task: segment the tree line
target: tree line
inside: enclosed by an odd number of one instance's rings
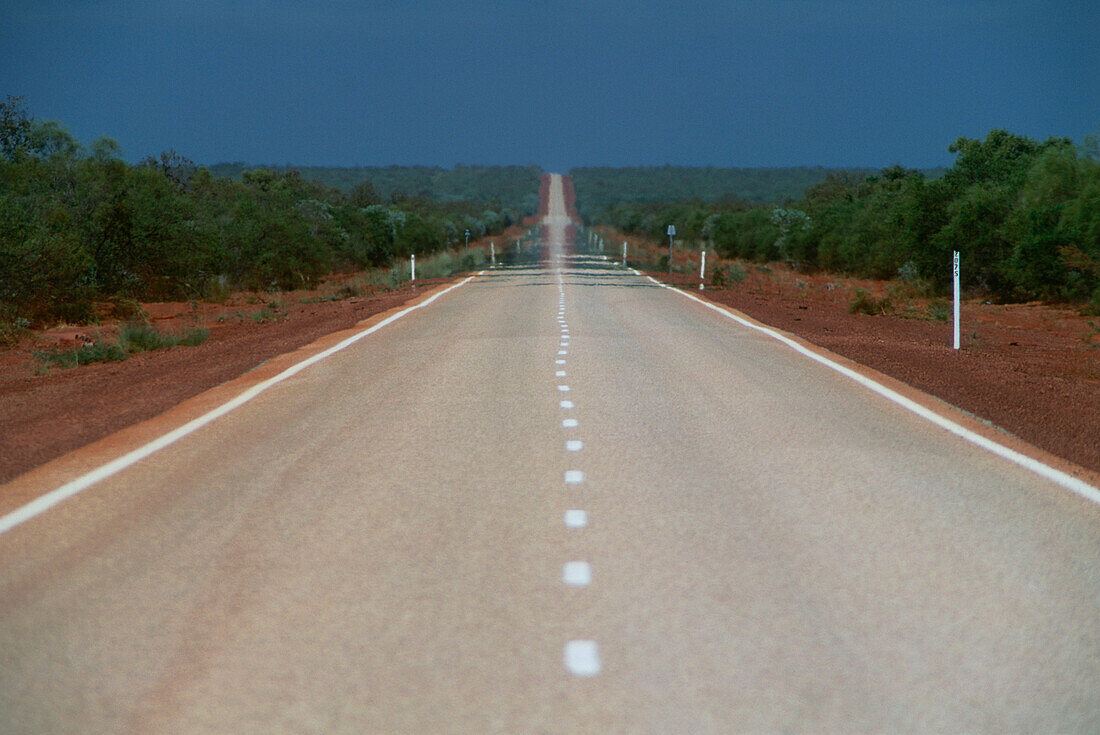
[[[921,171],[894,166],[868,176],[850,172],[831,172],[797,197],[764,205],[731,198],[717,201],[694,200],[611,204],[592,214],[591,222],[661,239],[668,224],[675,224],[682,240],[710,243],[723,255],[760,261],[783,260],[800,269],[824,269],[877,278],[904,278],[923,281],[938,291],[949,287],[951,251],[961,252],[964,287],[1002,301],[1037,299],[1088,303],[1093,313],[1100,313],[1100,154],[1095,136],[1076,147],[1067,137],[1041,141],[995,129],[982,140],[959,137],[949,148],[956,160],[935,179]]]
[[[417,197],[445,202],[466,201],[498,202],[505,209],[527,213],[536,211],[538,206],[538,183],[543,170],[536,166],[474,166],[458,164],[451,169],[433,166],[335,167],[287,165],[283,166],[271,165],[263,167],[278,172],[297,170],[304,179],[349,193],[362,184],[368,183],[382,200],[390,201],[396,198]],[[214,177],[239,178],[245,171],[256,167],[242,162],[212,164],[209,168]]]
[[[366,180],[344,191],[310,180],[294,170],[248,169],[233,178],[220,178],[171,150],[133,165],[123,162],[117,142],[101,137],[86,150],[60,123],[33,119],[20,98],[9,97],[0,104],[0,325],[28,325],[60,319],[78,323],[93,318],[95,304],[123,300],[194,299],[238,289],[286,289],[312,286],[332,271],[387,265],[396,258],[439,251],[462,243],[467,228],[472,239],[499,232],[537,208],[538,174],[527,174],[534,198],[529,209],[507,208],[497,201],[437,200],[394,192],[387,200]]]
[[[808,188],[822,182],[828,175],[865,176],[875,173],[875,169],[861,168],[842,169],[817,167],[759,168],[737,168],[662,166],[658,167],[628,167],[624,168],[590,167],[575,168],[569,171],[576,188],[580,215],[587,218],[613,206],[652,202],[687,201],[770,203],[798,197]],[[935,169],[925,172],[932,177],[942,174],[942,170]]]

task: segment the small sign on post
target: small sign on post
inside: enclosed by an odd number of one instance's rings
[[[956,351],[960,349],[960,253],[954,250],[953,255],[953,321],[954,325],[953,334],[953,347]]]

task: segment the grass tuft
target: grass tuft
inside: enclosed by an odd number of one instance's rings
[[[178,335],[166,335],[159,332],[155,327],[142,325],[128,325],[121,330],[117,341],[113,342],[98,340],[92,344],[58,352],[38,351],[34,353],[40,368],[53,366],[63,368],[70,368],[97,362],[121,361],[131,355],[154,350],[165,349],[180,345],[185,346],[197,346],[205,342],[209,335],[208,329],[193,329]]]

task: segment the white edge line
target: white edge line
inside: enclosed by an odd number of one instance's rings
[[[1015,451],[964,427],[881,384],[809,349],[772,329],[754,324],[719,306],[661,282],[632,268],[635,274],[644,277],[661,287],[679,294],[721,314],[744,326],[769,336],[811,359],[836,371],[934,424],[968,441],[1063,487],[1096,504],[1100,504],[1100,489],[1044,463]]]
[[[411,312],[426,306],[447,293],[467,283],[482,273],[468,277],[420,303],[405,309],[319,353],[293,365],[276,375],[253,386],[229,401],[128,453],[58,487],[0,518],[0,535],[33,518],[101,481],[116,474],[234,410],[268,389],[322,360],[342,350]]]

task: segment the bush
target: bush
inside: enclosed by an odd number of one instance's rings
[[[22,337],[29,333],[30,321],[21,317],[17,317],[13,319],[0,318],[0,347],[9,347],[17,344]]]
[[[121,328],[117,342],[96,341],[92,344],[60,352],[35,351],[35,356],[41,364],[67,368],[96,362],[117,361],[125,360],[129,355],[153,350],[170,348],[178,345],[189,346],[196,346],[205,342],[209,335],[209,331],[205,329],[193,329],[178,335],[166,335],[159,332],[155,327],[142,325],[131,325]]]
[[[1085,308],[1085,313],[1092,316],[1100,316],[1100,286],[1094,292],[1090,300]]]
[[[712,273],[712,287],[719,289],[727,288],[730,285],[740,283],[747,277],[747,273],[743,266],[738,263],[735,263],[716,267]]]
[[[934,299],[929,303],[928,308],[929,316],[934,320],[938,322],[946,322],[951,317],[952,311],[951,305],[945,299]]]
[[[866,290],[861,288],[856,288],[854,292],[854,297],[849,306],[848,313],[862,313],[873,316],[889,314],[893,307],[892,300],[888,297],[876,298]]]
[[[119,344],[115,343],[98,341],[90,345],[84,345],[78,348],[60,352],[35,352],[35,356],[42,364],[65,368],[69,368],[96,362],[119,361],[127,359],[127,354]]]
[[[169,347],[175,344],[172,339],[160,333],[155,327],[140,325],[129,325],[120,330],[118,344],[127,354],[134,354]]]

